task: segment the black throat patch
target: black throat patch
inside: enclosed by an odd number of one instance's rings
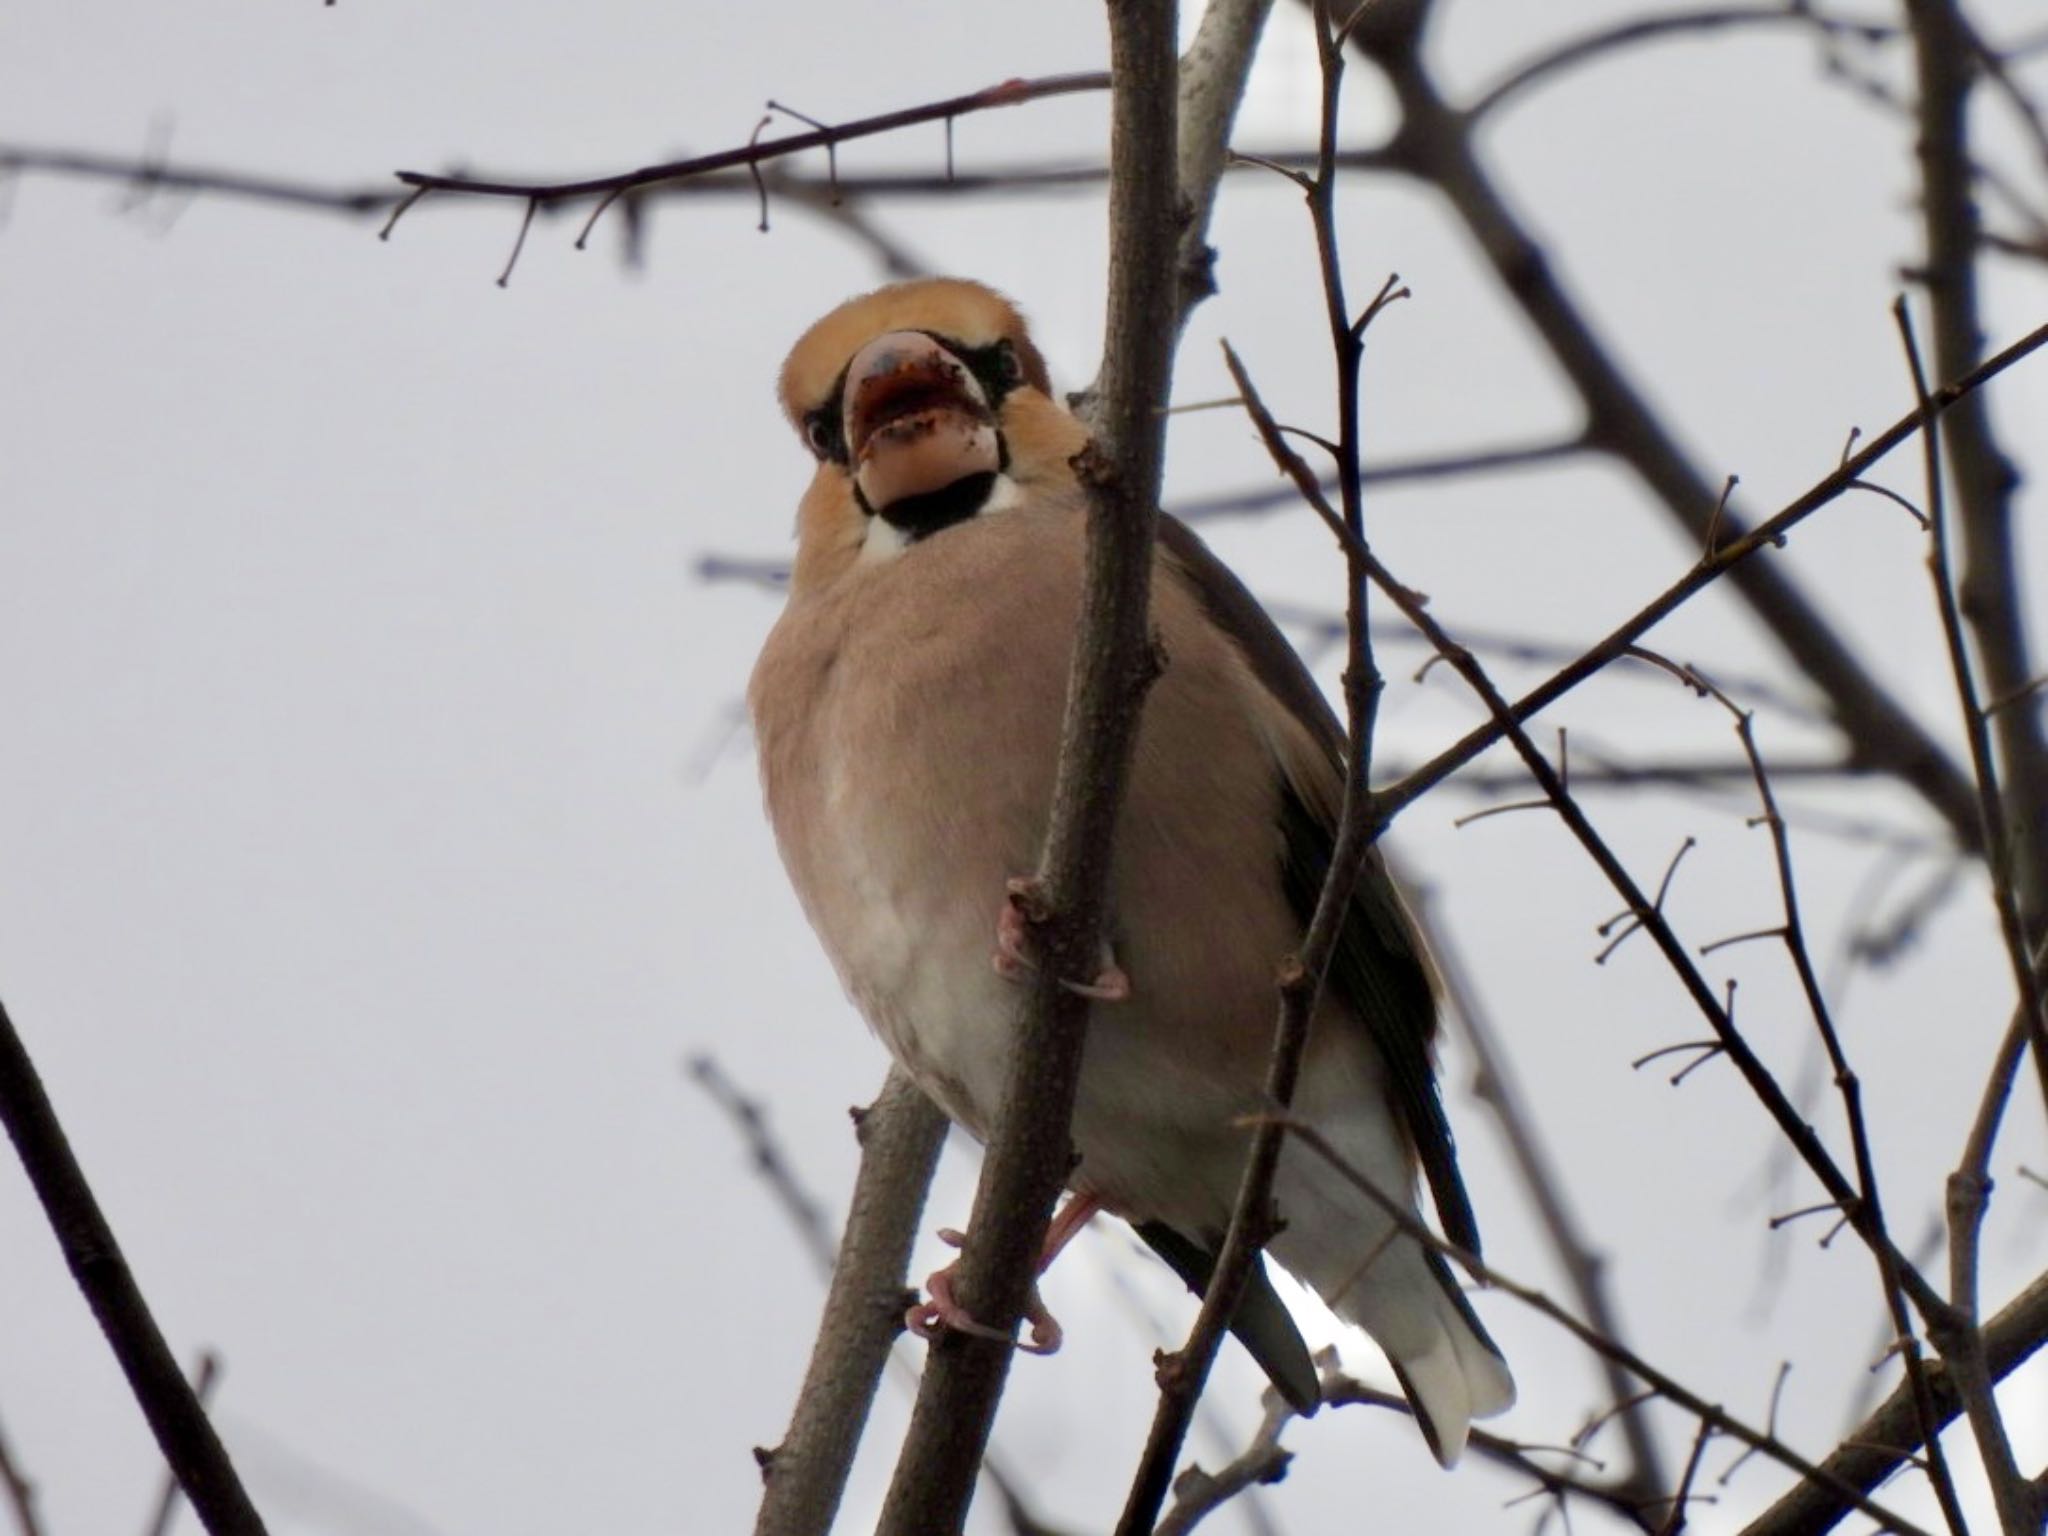
[[[908,542],[915,543],[932,534],[975,516],[987,503],[998,477],[997,472],[989,471],[967,475],[937,490],[899,499],[878,510],[867,506],[864,496],[860,498],[864,509],[879,516],[902,533]]]

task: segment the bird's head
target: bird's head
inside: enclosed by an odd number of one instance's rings
[[[1072,482],[1069,461],[1086,440],[1078,421],[1053,400],[1045,363],[1014,306],[986,286],[958,279],[928,279],[891,286],[849,301],[816,322],[795,345],[780,374],[780,402],[819,466],[800,515],[797,581],[834,574],[853,561],[889,559],[921,540],[1053,484]]]

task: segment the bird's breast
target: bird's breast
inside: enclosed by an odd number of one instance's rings
[[[899,1059],[957,1121],[985,1134],[999,1100],[1021,992],[992,969],[995,930],[1007,878],[1034,868],[1053,785],[1084,561],[1080,516],[1024,506],[940,532],[885,563],[859,568],[821,592],[795,595],[758,664],[751,693],[768,806],[793,883],[849,995]],[[1253,685],[1241,662],[1163,572],[1155,584],[1154,619],[1168,661],[1141,723],[1110,884],[1111,942],[1133,985],[1131,1000],[1094,1010],[1074,1124],[1081,1180],[1119,1209],[1164,1217],[1199,1232],[1228,1207],[1244,1136],[1235,1120],[1256,1103],[1274,1015],[1274,969],[1299,936],[1279,888],[1278,778],[1248,702]]]
[[[750,693],[768,807],[792,882],[843,984],[870,1024],[948,1110],[974,1130],[984,1129],[1000,1088],[1006,1037],[1018,995],[991,968],[995,925],[1006,879],[1032,867],[1050,797],[1079,577],[1077,555],[1059,537],[1021,540],[1033,512],[1018,508],[943,531],[889,562],[858,569],[824,593],[794,598],[763,651]]]

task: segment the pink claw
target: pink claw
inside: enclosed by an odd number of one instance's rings
[[[1019,1340],[974,1318],[958,1301],[953,1291],[957,1261],[932,1273],[926,1281],[927,1298],[912,1305],[905,1314],[905,1325],[911,1332],[931,1342],[947,1329],[1008,1344],[1033,1354],[1048,1355],[1057,1351],[1063,1342],[1063,1329],[1045,1306],[1034,1283],[1027,1300],[1023,1319],[1030,1325],[1030,1342]],[[964,1244],[964,1234],[952,1229],[941,1229],[937,1235],[955,1249]]]
[[[1030,1329],[1030,1342],[1018,1340],[975,1319],[958,1301],[954,1291],[957,1260],[927,1277],[927,1298],[912,1305],[905,1313],[905,1325],[911,1332],[929,1341],[948,1329],[1006,1343],[1033,1354],[1050,1355],[1063,1344],[1063,1329],[1044,1303],[1035,1282],[1028,1295],[1023,1316]],[[1093,1195],[1073,1194],[1052,1219],[1036,1270],[1041,1276],[1065,1247],[1101,1207]],[[936,1234],[942,1242],[957,1249],[964,1245],[965,1235],[956,1229],[942,1228]]]
[[[1039,970],[1038,964],[1030,953],[1028,906],[1039,899],[1040,886],[1034,877],[1014,877],[1006,883],[1006,897],[998,915],[993,968],[1003,979],[1021,983]],[[1058,984],[1070,993],[1103,1002],[1122,1002],[1131,997],[1130,979],[1118,964],[1106,938],[1101,943],[1101,965],[1093,980],[1085,982],[1062,978]]]

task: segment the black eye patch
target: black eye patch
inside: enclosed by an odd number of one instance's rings
[[[849,455],[840,413],[837,407],[838,394],[836,390],[830,404],[816,408],[805,414],[802,421],[803,436],[807,445],[818,459],[847,463]]]
[[[983,390],[992,408],[999,408],[1003,400],[1023,379],[1023,367],[1011,341],[1005,338],[981,347],[970,347],[955,339],[930,331],[923,333],[932,337],[965,364]]]

